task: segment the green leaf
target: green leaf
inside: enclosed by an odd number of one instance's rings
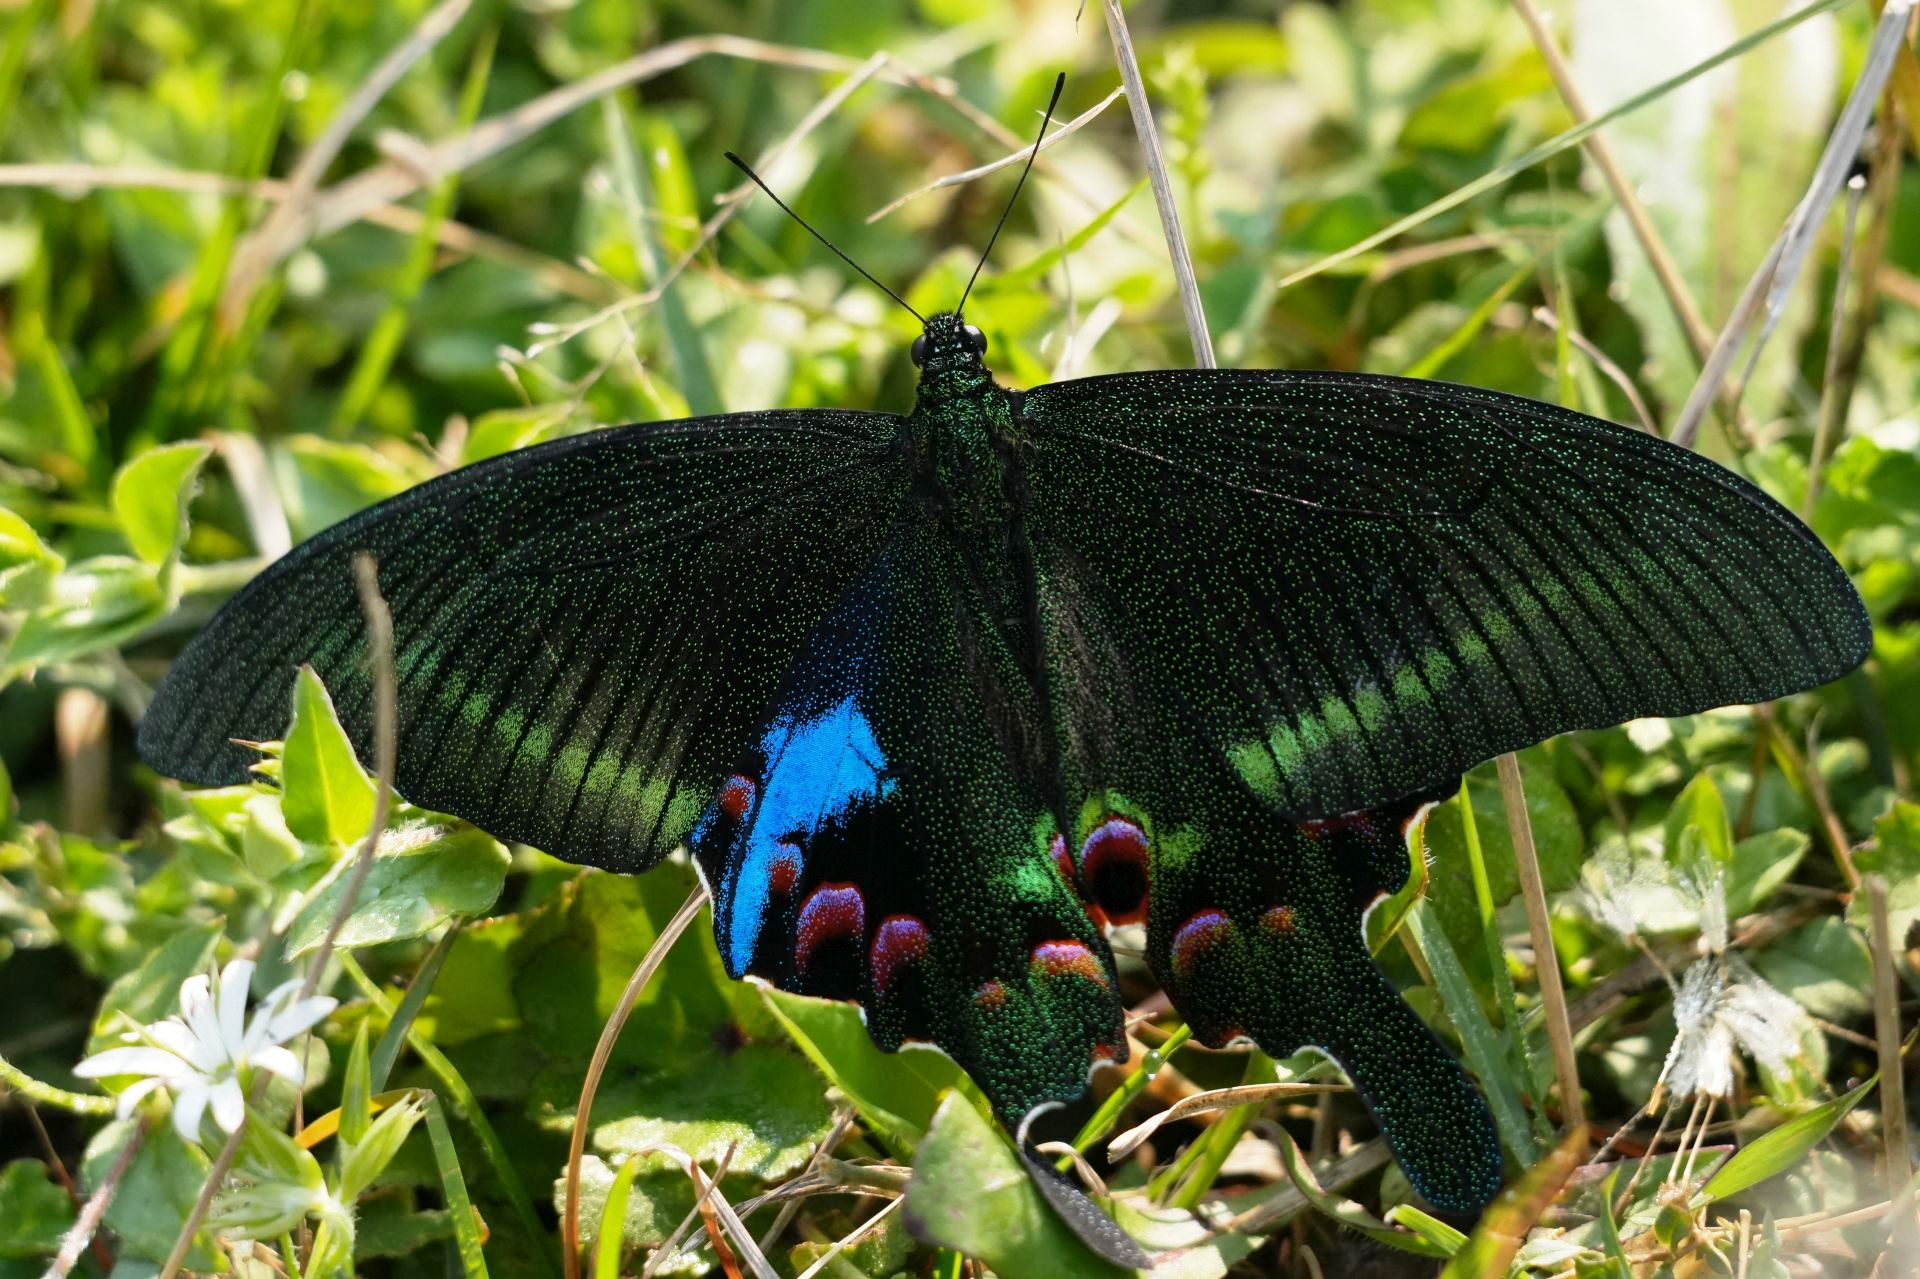
[[[20,1159],[0,1167],[0,1257],[32,1257],[55,1252],[63,1234],[73,1224],[75,1213],[72,1201],[66,1192],[51,1180],[46,1166],[36,1160]]]
[[[1854,855],[1855,866],[1863,876],[1878,874],[1886,880],[1891,940],[1897,948],[1902,947],[1916,919],[1920,919],[1920,804],[1897,800],[1892,809],[1875,823],[1873,841]],[[1868,893],[1856,892],[1847,910],[1847,919],[1864,932],[1871,932],[1871,902]]]
[[[1729,866],[1733,859],[1733,843],[1730,823],[1721,794],[1709,775],[1700,772],[1686,787],[1668,811],[1664,824],[1666,853],[1669,861],[1680,864],[1691,833],[1705,853],[1722,866]]]
[[[148,1130],[103,1218],[104,1227],[118,1237],[123,1258],[159,1263],[166,1259],[196,1199],[210,1162],[203,1152],[184,1143],[169,1123],[161,1122]],[[135,1118],[108,1124],[88,1144],[80,1178],[87,1185],[99,1185],[126,1144],[142,1124]],[[186,1267],[199,1271],[214,1271],[217,1264],[203,1232],[187,1255]]]
[[[1758,909],[1791,875],[1810,846],[1810,837],[1805,831],[1789,828],[1781,828],[1751,836],[1734,845],[1726,888],[1728,916],[1733,919]]]
[[[139,558],[157,565],[170,561],[177,553],[185,537],[187,508],[198,472],[211,452],[210,444],[194,441],[161,446],[139,454],[120,468],[113,480],[111,494],[112,506],[128,544]]]
[[[677,1167],[662,1172],[654,1159],[628,1160],[636,1169],[619,1219],[621,1230],[617,1252],[657,1247],[668,1239],[694,1207],[695,1193],[688,1175]],[[614,1218],[609,1209],[612,1188],[618,1174],[599,1155],[587,1154],[581,1162],[579,1204],[582,1244],[592,1256],[601,1254],[601,1227]],[[658,1266],[656,1274],[707,1274],[713,1267],[712,1257],[701,1247],[689,1247],[673,1260]],[[555,1178],[554,1211],[564,1211],[564,1178]]]
[[[855,1005],[791,994],[768,986],[761,989],[761,996],[795,1042],[819,1071],[852,1102],[864,1121],[899,1157],[909,1156],[930,1128],[942,1094],[951,1089],[971,1087],[960,1068],[944,1054],[909,1047],[898,1053],[883,1053],[873,1042]]]
[[[1877,1073],[1851,1091],[1784,1122],[1741,1149],[1721,1167],[1700,1191],[1703,1203],[1727,1199],[1774,1176],[1799,1166],[1807,1154],[1877,1085]]]
[[[910,1231],[925,1243],[950,1248],[985,1262],[1002,1279],[1054,1279],[1058,1276],[1118,1276],[1130,1273],[1093,1254],[1049,1206],[1006,1141],[966,1098],[954,1093],[941,1102],[925,1140],[918,1149],[903,1211]]]
[[[1432,858],[1427,899],[1467,973],[1483,984],[1488,979],[1489,961],[1473,884],[1473,872],[1458,797],[1437,806],[1425,822],[1425,844]],[[1575,883],[1585,851],[1585,839],[1577,812],[1565,790],[1553,778],[1550,763],[1538,751],[1523,755],[1523,787],[1545,888],[1550,892],[1561,891]],[[1520,888],[1504,801],[1493,769],[1482,766],[1469,774],[1465,783],[1479,837],[1492,901],[1496,908],[1515,898]]]
[[[1385,1212],[1384,1220],[1389,1224],[1404,1227],[1438,1250],[1436,1255],[1451,1257],[1465,1244],[1467,1236],[1454,1227],[1433,1217],[1411,1204],[1401,1203]]]
[[[1444,1258],[1455,1255],[1466,1242],[1464,1236],[1412,1209],[1413,1214],[1445,1232],[1434,1237],[1427,1232],[1396,1229],[1375,1218],[1355,1201],[1330,1194],[1321,1187],[1302,1152],[1285,1129],[1274,1129],[1280,1158],[1295,1189],[1321,1214],[1381,1245],[1421,1256]]]
[[[636,1073],[604,1082],[594,1102],[593,1148],[603,1153],[632,1153],[663,1144],[675,1145],[699,1161],[713,1167],[732,1150],[731,1171],[771,1180],[798,1172],[831,1128],[832,1113],[816,1077],[799,1055],[777,1044],[750,1044],[730,1050],[711,1048],[659,1072]]]
[[[1815,919],[1783,935],[1752,958],[1755,967],[1769,983],[1792,998],[1814,1016],[1841,1024],[1871,1009],[1872,963],[1870,948],[1860,932],[1836,916]]]
[[[357,1029],[342,1084],[338,1133],[340,1141],[347,1146],[355,1146],[364,1139],[371,1121],[372,1080],[371,1076],[368,1023],[363,1020]]]
[[[283,757],[283,812],[288,828],[301,840],[319,844],[349,844],[366,838],[375,810],[375,785],[358,763],[351,741],[339,723],[330,695],[313,669],[303,665],[296,678],[292,724],[288,730]]]
[[[499,896],[511,859],[505,848],[490,836],[472,827],[422,823],[388,832],[383,838],[364,884],[336,939],[339,946],[356,947],[420,937],[454,916],[484,913]],[[297,958],[320,944],[352,878],[350,867],[305,905],[286,933],[288,956]]]
[[[436,1163],[440,1176],[440,1190],[453,1224],[457,1249],[465,1279],[486,1279],[488,1272],[478,1221],[468,1194],[458,1155],[438,1098],[429,1092],[424,1099],[424,1110]]]
[[[306,849],[288,828],[280,799],[277,795],[256,793],[246,799],[243,809],[245,820],[241,828],[241,853],[248,870],[262,880],[271,880],[306,859]]]
[[[645,1161],[631,1156],[622,1164],[607,1191],[597,1219],[593,1249],[594,1279],[620,1279],[620,1265],[625,1224],[633,1184]],[[610,1232],[607,1228],[609,1221],[618,1227]]]
[[[49,587],[64,565],[62,557],[47,547],[23,517],[0,505],[0,610],[20,611],[37,607],[46,597]]]
[[[0,683],[26,670],[67,661],[114,646],[147,628],[165,614],[170,603],[155,566],[125,556],[98,556],[72,564],[53,581],[40,606],[20,623],[0,674]]]
[[[153,950],[138,967],[115,980],[106,992],[95,1015],[87,1052],[94,1053],[116,1044],[119,1031],[130,1028],[125,1022],[145,1025],[178,1012],[180,986],[187,978],[210,969],[223,928],[219,922],[183,928]]]

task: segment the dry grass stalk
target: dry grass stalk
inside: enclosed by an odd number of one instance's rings
[[[1561,1094],[1564,1126],[1570,1130],[1584,1126],[1585,1120],[1571,1030],[1550,923],[1549,910],[1532,834],[1517,756],[1509,752],[1500,756],[1497,765],[1520,885],[1528,919],[1547,1032]]]

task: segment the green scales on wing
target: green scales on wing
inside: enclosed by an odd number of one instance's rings
[[[1360,937],[1363,910],[1406,879],[1408,822],[1475,762],[1568,729],[1779,697],[1843,675],[1864,658],[1871,631],[1849,580],[1809,531],[1769,498],[1716,465],[1641,433],[1511,396],[1433,383],[1348,375],[1218,371],[1117,375],[1009,393],[991,381],[979,332],[940,314],[915,346],[923,382],[912,415],[777,411],[619,428],[512,453],[426,483],[299,546],[234,599],[177,661],[140,730],[141,753],[159,770],[198,783],[240,782],[251,756],[232,740],[280,737],[297,666],[310,662],[331,687],[358,746],[372,733],[351,556],[372,553],[394,616],[400,697],[398,786],[406,797],[583,864],[637,872],[687,840],[713,892],[716,939],[729,968],[797,991],[859,1000],[882,1047],[926,1040],[955,1056],[1009,1121],[1082,1091],[1090,1065],[1127,1055],[1107,925],[1144,923],[1150,967],[1203,1043],[1248,1037],[1276,1055],[1318,1044],[1351,1074],[1417,1189],[1442,1208],[1475,1209],[1499,1186],[1500,1155],[1485,1107],[1457,1064],[1374,968]]]

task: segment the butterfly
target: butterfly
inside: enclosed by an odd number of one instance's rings
[[[283,736],[299,665],[321,674],[358,749],[371,748],[373,692],[351,561],[371,554],[393,616],[401,794],[574,863],[639,873],[684,844],[712,894],[714,939],[730,974],[860,1004],[877,1045],[935,1044],[965,1068],[1007,1123],[1083,1093],[1092,1067],[1129,1059],[1110,929],[1143,924],[1146,962],[1201,1044],[1325,1049],[1349,1074],[1415,1189],[1440,1209],[1477,1211],[1501,1185],[1501,1151],[1486,1104],[1457,1062],[1384,977],[1363,942],[1363,915],[1409,879],[1409,831],[1473,764],[1569,730],[1774,699],[1845,675],[1868,653],[1871,625],[1849,577],[1801,521],[1747,482],[1695,453],[1614,423],[1504,393],[1387,376],[1266,370],[1139,371],[1008,390],[988,371],[986,338],[957,311],[924,317],[912,411],[773,410],[628,426],[551,441],[443,475],[345,520],[271,565],[226,605],[174,663],[139,729],[139,751],[161,773],[216,786],[248,779],[252,741]]]

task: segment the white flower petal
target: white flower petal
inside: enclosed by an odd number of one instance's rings
[[[180,1058],[183,1065],[194,1061],[198,1045],[191,1031],[178,1018],[170,1018],[152,1024],[145,1028],[147,1037],[160,1047]]]
[[[116,1099],[116,1116],[120,1119],[127,1118],[141,1099],[162,1086],[162,1082],[159,1078],[148,1077],[139,1080],[120,1093]]]
[[[179,1072],[183,1064],[177,1056],[157,1048],[138,1046],[107,1049],[83,1060],[73,1068],[73,1073],[80,1078],[99,1078],[118,1075],[151,1075],[168,1076]]]
[[[300,983],[297,978],[280,984],[260,1000],[248,1024],[245,1037],[245,1047],[248,1057],[279,1038],[273,1034],[273,1023],[288,1004],[294,1002]]]
[[[252,961],[245,959],[234,959],[222,971],[218,991],[218,1021],[221,1039],[230,1059],[236,1059],[241,1051],[241,1042],[245,1031],[246,1011],[254,965]]]
[[[203,1070],[211,1071],[229,1062],[221,1040],[218,1019],[214,1009],[207,978],[201,974],[183,982],[181,990],[181,1017],[195,1043],[189,1059]]]
[[[211,1100],[215,1121],[225,1132],[232,1133],[238,1129],[244,1117],[245,1101],[238,1081],[231,1077],[222,1080],[213,1087]]]
[[[275,1014],[270,1023],[270,1035],[273,1042],[282,1043],[309,1029],[329,1015],[337,1006],[337,1000],[326,996],[317,996],[295,1002]]]
[[[303,1083],[303,1072],[300,1062],[289,1049],[276,1045],[270,1045],[252,1056],[250,1064],[279,1076],[296,1085]]]
[[[190,1144],[198,1145],[200,1140],[200,1125],[209,1101],[209,1088],[204,1084],[196,1083],[180,1089],[176,1095],[172,1119],[175,1130]]]

